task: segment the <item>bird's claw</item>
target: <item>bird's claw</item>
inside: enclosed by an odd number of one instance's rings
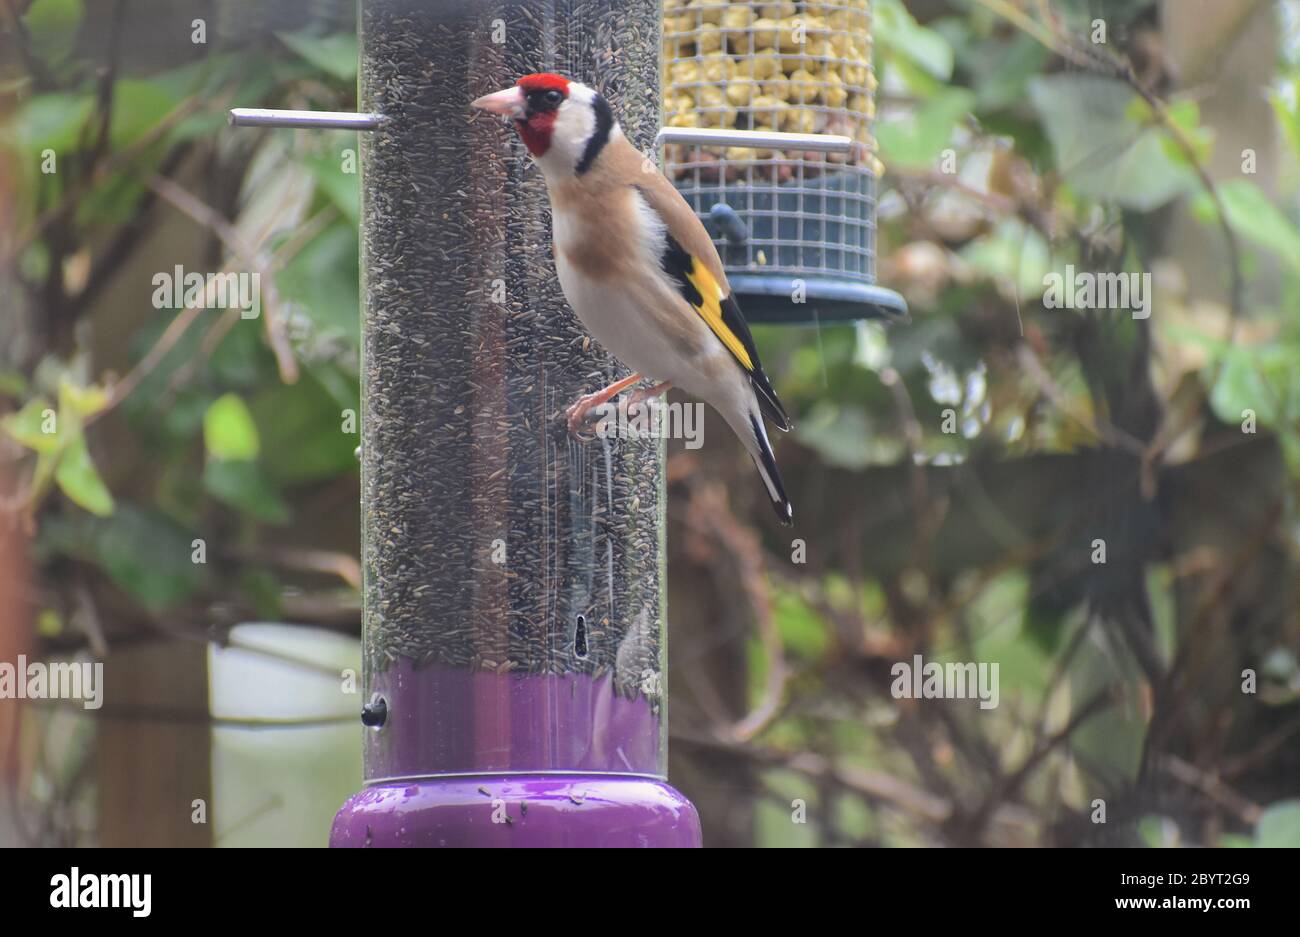
[[[586,435],[582,432],[591,422],[591,409],[603,401],[598,394],[587,394],[577,400],[569,409],[566,416],[568,431],[571,438],[581,441],[593,439],[595,435]]]

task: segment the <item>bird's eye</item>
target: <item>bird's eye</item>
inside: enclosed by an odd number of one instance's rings
[[[564,99],[563,93],[558,90],[553,89],[545,92],[544,99],[549,105],[558,106]]]

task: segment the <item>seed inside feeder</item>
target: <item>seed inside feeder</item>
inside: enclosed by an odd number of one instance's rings
[[[659,123],[655,82],[660,27],[654,5],[605,0],[563,0],[478,3],[394,1],[363,4],[361,108],[388,116],[384,128],[363,138],[364,410],[362,456],[367,690],[382,689],[391,706],[388,726],[367,740],[367,774],[372,777],[492,769],[577,769],[662,774],[664,749],[658,681],[663,663],[662,441],[653,438],[570,440],[563,415],[571,402],[626,372],[590,340],[561,295],[551,255],[551,220],[543,181],[507,127],[469,113],[468,100],[539,70],[559,71],[591,84],[607,97],[632,141],[648,153]],[[516,720],[503,751],[485,753],[474,746],[476,727],[483,719]],[[532,737],[547,733],[546,707],[564,710],[563,741]],[[465,88],[466,76],[490,74],[483,87]],[[537,705],[510,707],[525,696]]]

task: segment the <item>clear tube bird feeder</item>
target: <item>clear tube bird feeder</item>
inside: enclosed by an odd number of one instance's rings
[[[901,296],[875,285],[876,184],[882,170],[871,133],[876,82],[872,69],[871,0],[780,0],[664,0],[663,75],[665,138],[674,141],[673,128],[737,130],[756,135],[754,140],[721,146],[669,141],[665,149],[665,171],[713,233],[730,281],[750,321],[795,322],[897,317],[907,313]],[[803,147],[793,143],[772,149],[757,135],[777,132],[848,138],[844,148]]]
[[[699,822],[691,805],[665,783],[663,440],[646,438],[569,439],[564,415],[571,402],[620,373],[617,363],[592,343],[562,298],[551,257],[551,218],[543,180],[508,127],[469,108],[469,101],[535,71],[560,71],[597,88],[612,103],[633,143],[648,148],[658,129],[658,0],[362,0],[359,104],[373,130],[362,137],[362,502],[367,786],[337,814],[330,842],[342,845],[699,845]]]

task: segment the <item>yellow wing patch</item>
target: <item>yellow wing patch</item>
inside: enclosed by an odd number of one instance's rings
[[[691,268],[684,274],[702,298],[702,303],[693,306],[709,327],[747,371],[753,371],[754,365],[745,345],[724,321],[721,308],[722,290],[715,278],[697,257],[691,256]]]

